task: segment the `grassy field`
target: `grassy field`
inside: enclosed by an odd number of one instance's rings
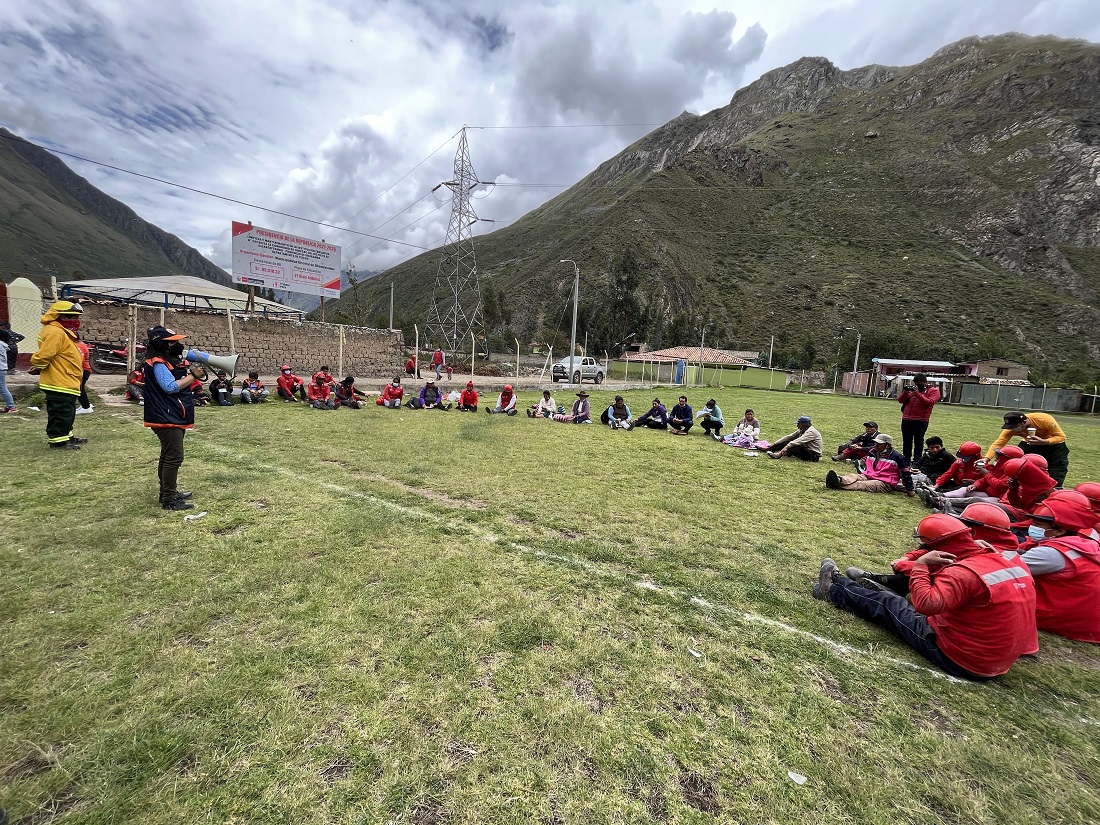
[[[914,498],[828,492],[821,483],[828,466],[754,459],[704,438],[550,424],[497,416],[370,409],[325,413],[273,402],[263,408],[201,409],[180,478],[205,516],[191,522],[155,507],[156,440],[140,423],[140,409],[103,406],[76,424],[92,442],[77,454],[46,451],[41,414],[0,419],[0,577],[0,802],[18,823],[595,823],[599,822],[1082,823],[1100,821],[1100,649],[1042,635],[1042,651],[993,683],[977,685],[947,679],[886,634],[808,595],[821,557],[878,569],[911,546],[912,527],[924,512]],[[731,420],[753,405],[771,439],[790,431],[797,414],[813,415],[830,451],[871,417],[896,434],[896,402],[721,389],[688,393],[697,406],[713,393]],[[931,428],[950,444],[996,437],[1000,416],[994,411],[939,407]],[[1070,483],[1100,478],[1098,422],[1060,416],[1072,444]],[[627,402],[644,409],[653,392],[636,391]]]

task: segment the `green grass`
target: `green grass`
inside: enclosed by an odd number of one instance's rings
[[[751,459],[704,438],[550,424],[496,416],[369,410],[323,413],[271,402],[264,408],[201,409],[181,477],[206,517],[190,522],[155,508],[156,443],[133,408],[102,407],[76,424],[92,443],[78,454],[47,453],[41,416],[0,420],[1,508],[0,799],[15,821],[81,823],[635,822],[1068,823],[1099,819],[1100,649],[1043,635],[1042,652],[994,683],[976,686],[944,679],[890,635],[808,597],[819,559],[878,568],[908,548],[921,506],[905,497],[835,494],[821,485],[827,466]],[[803,412],[813,416],[831,449],[873,415],[889,433],[899,417],[894,402],[721,389],[688,393],[696,403],[713,394],[730,417],[752,405],[774,440]],[[996,411],[938,407],[932,428],[950,444],[997,435]],[[1060,415],[1072,443],[1070,483],[1100,476],[1097,422]],[[637,391],[626,400],[644,407],[653,392]]]

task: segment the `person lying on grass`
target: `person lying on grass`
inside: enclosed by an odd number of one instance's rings
[[[1021,655],[1038,652],[1035,581],[1017,555],[1011,558],[975,541],[962,521],[939,513],[924,517],[916,529],[924,552],[914,563],[910,579],[911,603],[894,592],[865,588],[843,575],[830,557],[823,560],[811,595],[894,633],[925,658],[952,676],[981,682],[1006,673]]]

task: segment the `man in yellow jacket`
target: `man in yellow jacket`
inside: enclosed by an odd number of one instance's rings
[[[1069,451],[1065,434],[1053,416],[1039,412],[1011,412],[1004,415],[1004,423],[1002,431],[990,447],[986,455],[987,460],[993,458],[996,450],[1004,446],[1015,436],[1024,439],[1018,444],[1025,453],[1036,453],[1046,458],[1048,463],[1047,473],[1056,480],[1059,486],[1063,486],[1068,473]]]
[[[73,428],[77,401],[81,393],[82,369],[83,357],[76,343],[82,312],[80,304],[67,301],[56,301],[41,318],[42,327],[38,336],[38,350],[31,355],[31,373],[39,375],[39,387],[44,392],[47,415],[46,432],[50,449],[78,450],[87,439],[74,437]]]

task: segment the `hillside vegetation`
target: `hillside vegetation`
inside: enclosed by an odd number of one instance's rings
[[[802,366],[850,363],[854,336],[845,327],[860,329],[865,357],[1015,357],[1033,364],[1035,378],[1091,381],[1100,370],[1096,299],[1100,284],[1100,116],[1100,46],[1078,41],[1008,35],[960,40],[913,68],[871,66],[842,72],[822,57],[803,58],[738,91],[729,105],[699,117],[686,112],[612,158],[570,189],[505,229],[475,239],[478,266],[500,298],[489,317],[490,338],[564,342],[572,271],[558,260],[574,258],[582,269],[582,330],[596,349],[605,349],[633,332],[654,347],[697,343],[704,323],[709,344],[737,349],[765,349],[776,335],[777,363]],[[349,292],[327,318],[375,324],[387,310],[392,276],[404,326],[424,325],[438,262],[438,252],[424,254]]]

